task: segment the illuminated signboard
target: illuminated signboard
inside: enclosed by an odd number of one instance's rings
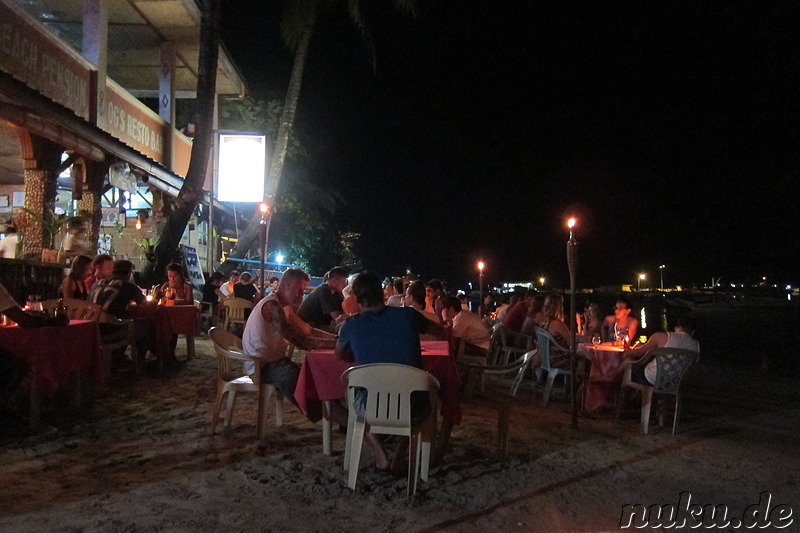
[[[234,202],[261,202],[264,198],[264,189],[266,162],[266,136],[254,134],[219,134],[218,163],[217,199],[221,201]]]

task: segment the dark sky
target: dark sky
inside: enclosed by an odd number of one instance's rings
[[[573,212],[580,218],[580,286],[635,283],[636,272],[645,272],[657,283],[659,264],[666,264],[666,284],[708,283],[713,275],[735,283],[767,276],[779,283],[799,283],[798,205],[800,58],[800,4],[793,2],[554,2],[435,0],[423,3],[416,21],[382,7],[369,14],[377,53],[377,72],[372,72],[360,35],[338,11],[321,17],[312,45],[296,121],[310,155],[304,165],[314,182],[337,189],[346,199],[353,229],[362,233],[360,253],[365,265],[383,275],[399,275],[407,264],[423,277],[443,276],[454,281],[475,277],[475,263],[480,256],[488,262],[487,276],[495,281],[546,277],[556,283],[567,284],[565,217]],[[256,94],[264,87],[283,94],[293,59],[278,40],[278,5],[231,0],[225,2],[223,40]]]

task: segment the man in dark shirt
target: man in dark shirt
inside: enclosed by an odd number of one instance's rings
[[[347,281],[348,272],[345,268],[338,266],[331,269],[327,275],[327,280],[304,299],[297,312],[298,317],[313,327],[330,330],[332,325],[343,313],[341,304],[343,300],[342,293]]]
[[[123,318],[130,302],[141,304],[146,300],[140,288],[130,280],[134,265],[128,260],[119,260],[115,262],[111,277],[100,280],[95,284],[90,295],[90,300],[100,306],[102,310],[118,318]]]

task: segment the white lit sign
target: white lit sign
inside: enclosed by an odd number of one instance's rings
[[[221,201],[234,202],[261,202],[264,197],[266,139],[265,135],[240,134],[219,134],[217,199]]]

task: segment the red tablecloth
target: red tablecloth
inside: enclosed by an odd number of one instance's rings
[[[346,386],[341,380],[342,373],[354,364],[336,357],[333,350],[312,350],[307,353],[305,361],[301,368],[298,382],[295,392],[295,398],[301,410],[307,415],[310,403],[344,398],[346,394]],[[422,368],[436,377],[440,384],[439,394],[441,402],[441,412],[443,417],[455,424],[461,422],[460,395],[460,379],[455,361],[450,353],[447,341],[422,341]]]
[[[34,386],[38,392],[49,397],[69,383],[70,376],[75,372],[80,372],[99,385],[103,385],[99,330],[96,322],[73,320],[69,325],[31,328],[23,328],[16,326],[8,326],[0,327],[0,346],[28,362],[31,366],[34,378]]]
[[[581,343],[578,347],[577,352],[587,358],[591,363],[589,377],[585,385],[584,411],[591,412],[605,404],[609,392],[620,387],[621,377],[620,367],[623,361],[624,350],[620,347],[608,346],[595,346]]]
[[[160,361],[174,359],[175,355],[172,340],[174,336],[181,334],[193,339],[197,331],[199,322],[200,312],[194,305],[177,305],[173,306],[155,305],[129,306],[126,316],[135,319],[148,319],[151,323],[155,334],[149,348]]]

